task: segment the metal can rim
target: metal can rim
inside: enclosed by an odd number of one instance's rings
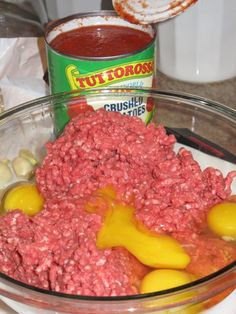
[[[71,54],[65,54],[58,51],[53,48],[48,40],[48,36],[55,28],[68,22],[74,19],[76,19],[100,16],[104,17],[109,16],[117,18],[117,20],[123,20],[115,11],[111,10],[103,10],[99,11],[89,11],[75,14],[64,17],[65,18],[58,19],[52,22],[46,27],[44,39],[48,47],[53,50],[56,54],[71,58],[76,60],[101,61],[112,60],[124,58],[131,56],[140,52],[146,49],[152,45],[155,41],[156,37],[156,29],[154,25],[143,25],[139,24],[140,27],[144,27],[147,26],[151,27],[151,28],[153,32],[153,37],[149,43],[141,48],[133,51],[129,53],[111,56],[101,57],[92,57],[78,56]],[[130,25],[126,27],[128,27],[135,28],[135,24],[125,21]]]
[[[152,23],[157,23],[174,17],[185,11],[189,7],[199,0],[161,0],[157,1],[153,0],[112,0],[113,6],[120,16],[126,19],[135,23],[139,23],[144,25]]]

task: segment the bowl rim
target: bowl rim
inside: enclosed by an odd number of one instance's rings
[[[7,282],[11,283],[15,286],[24,288],[29,291],[33,291],[37,293],[37,292],[44,295],[56,297],[73,300],[88,301],[98,301],[102,302],[113,301],[123,301],[144,300],[148,298],[155,297],[168,297],[177,293],[182,293],[193,290],[195,288],[201,288],[204,284],[209,283],[214,283],[214,281],[221,278],[222,276],[235,270],[236,272],[236,260],[231,263],[217,271],[208,275],[191,282],[187,284],[172,288],[150,293],[138,294],[123,296],[95,296],[79,295],[63,293],[36,287],[22,282],[12,278],[0,272],[0,279],[6,280]],[[228,285],[225,289],[230,288]]]
[[[118,96],[122,94],[131,95],[138,93],[145,97],[155,96],[160,99],[169,100],[179,100],[191,102],[192,106],[198,106],[203,109],[217,113],[227,118],[236,123],[236,110],[215,101],[188,93],[185,93],[173,91],[165,91],[152,88],[137,88],[114,87],[110,88],[99,88],[68,92],[63,92],[42,97],[23,103],[0,113],[0,124],[6,120],[10,119],[12,115],[18,114],[30,108],[47,105],[51,101],[51,105],[58,100],[74,97],[89,95],[98,96],[98,94],[106,96],[110,93],[113,95]],[[234,271],[236,272],[236,260],[217,271],[194,281],[190,283],[169,289],[151,293],[140,294],[125,296],[104,296],[104,297],[68,294],[44,289],[29,285],[14,279],[0,272],[0,278],[9,283],[13,284],[13,288],[17,288],[21,287],[33,292],[40,293],[44,295],[56,297],[73,300],[88,301],[98,301],[102,302],[113,301],[124,301],[145,300],[154,297],[169,296],[176,293],[180,293],[204,286],[207,283],[214,283],[215,280],[219,279],[225,275]],[[236,280],[233,285],[235,287]]]
[[[42,103],[51,101],[54,102],[63,98],[61,97],[70,99],[72,97],[88,95],[92,95],[96,96],[101,94],[105,96],[109,93],[115,96],[119,96],[122,94],[131,95],[137,93],[145,97],[156,96],[160,99],[176,100],[180,100],[187,101],[193,105],[199,106],[200,108],[217,113],[234,121],[236,120],[236,110],[219,102],[204,97],[189,93],[169,90],[161,90],[154,88],[138,88],[116,87],[102,87],[100,88],[86,89],[80,90],[76,90],[68,92],[63,92],[52,94],[38,98],[25,102],[13,107],[6,110],[0,113],[0,122],[4,119],[20,111],[33,107],[37,105],[42,105]]]

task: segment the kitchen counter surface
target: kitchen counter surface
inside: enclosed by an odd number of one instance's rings
[[[179,81],[168,77],[158,71],[157,75],[157,79],[158,89],[166,91],[168,90],[188,93],[206,98],[216,101],[232,108],[236,110],[236,77],[225,81],[214,83],[206,84],[195,84]]]

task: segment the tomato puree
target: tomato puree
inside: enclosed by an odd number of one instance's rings
[[[88,26],[75,29],[60,34],[52,40],[51,47],[57,51],[63,54],[86,57],[107,57],[131,53],[147,46],[152,41],[152,37],[147,33],[143,31],[129,27],[114,25],[96,25],[92,26]]]

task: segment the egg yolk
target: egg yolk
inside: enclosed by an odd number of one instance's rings
[[[140,289],[140,293],[149,293],[156,292],[169,289],[187,284],[197,279],[194,275],[184,271],[171,269],[157,269],[159,270],[154,270],[149,273],[145,276],[141,282]],[[177,314],[193,314],[202,313],[203,309],[203,305],[200,303],[193,303],[185,306],[181,306],[177,309],[175,306],[172,311],[171,309],[165,311],[164,309],[161,313],[166,314],[174,313]],[[180,294],[175,294],[167,299],[162,299],[158,300],[158,304],[163,306],[167,306],[171,303],[175,304],[195,297],[196,292],[192,291],[187,291]]]
[[[223,202],[221,203],[216,205],[211,208],[208,214],[207,219],[208,226],[211,230],[213,232],[217,235],[223,237],[229,237],[235,239],[236,239],[236,202]]]
[[[152,271],[146,275],[143,279],[141,283],[140,290],[141,293],[148,293],[155,292],[172,288],[190,283],[192,281],[196,280],[196,277],[193,275],[184,271],[169,269],[158,269],[160,270],[156,270]]]
[[[7,212],[10,211],[18,209],[30,216],[34,215],[39,212],[43,208],[44,200],[43,198],[38,191],[38,190],[35,185],[31,184],[22,184],[24,185],[19,185],[9,190],[4,198],[3,203],[3,210]]]
[[[146,229],[141,223],[136,220],[134,215],[135,209],[134,207],[124,204],[115,199],[113,191],[105,188],[97,192],[99,197],[105,199],[108,209],[105,211],[103,225],[97,236],[96,246],[101,249],[116,247],[121,247],[125,248],[139,260],[142,264],[155,268],[170,268],[183,269],[190,263],[190,258],[181,246],[180,243],[170,236],[162,234],[155,234]],[[87,207],[89,211],[97,212],[96,208],[99,204],[99,199],[96,206],[96,203]]]

